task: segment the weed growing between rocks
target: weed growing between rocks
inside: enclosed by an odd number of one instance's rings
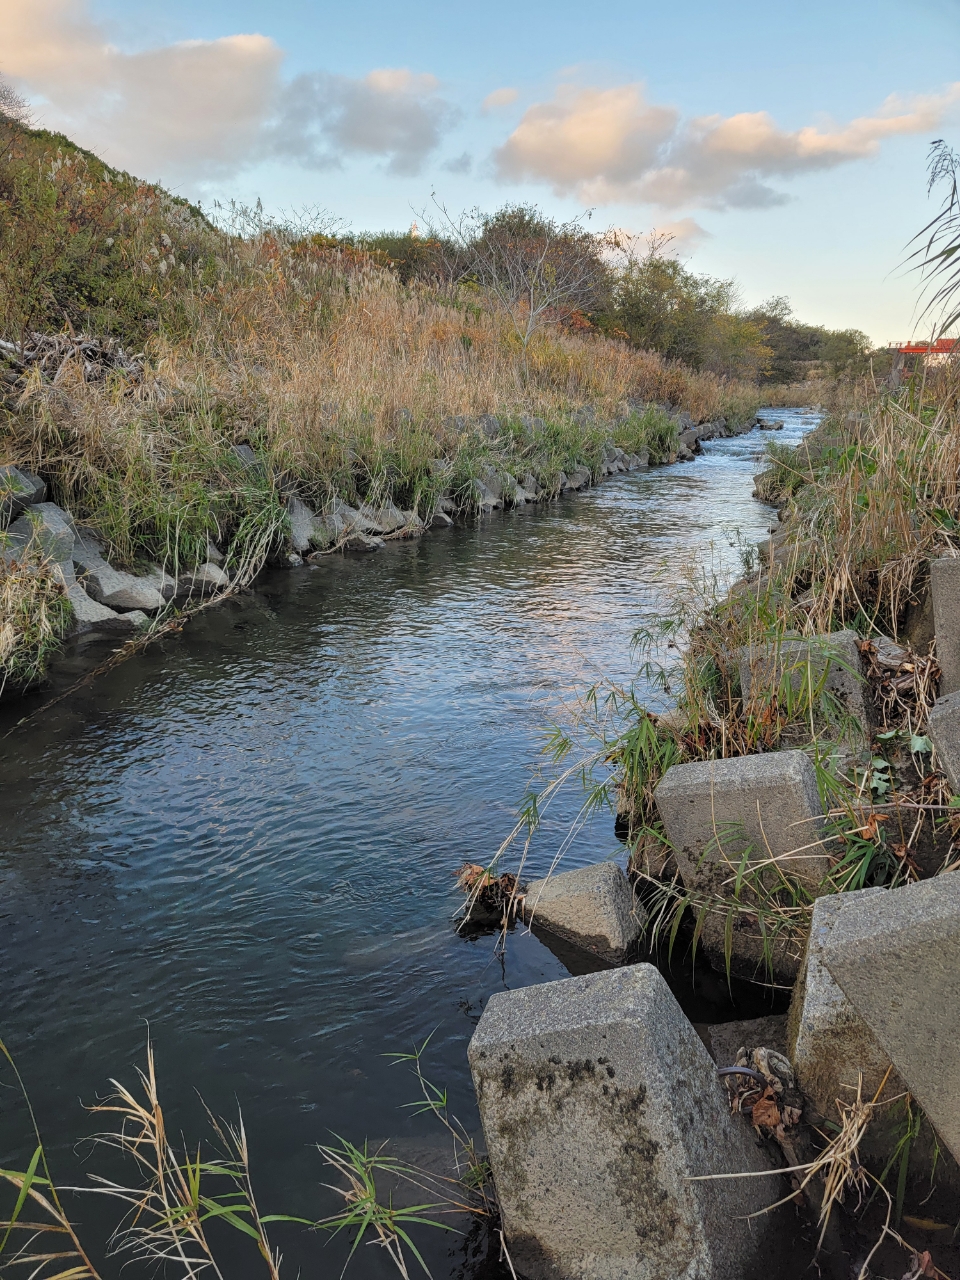
[[[62,580],[53,564],[39,556],[25,555],[19,560],[6,560],[0,554],[0,697],[5,691],[27,688],[41,676],[51,655],[59,648],[71,615]]]

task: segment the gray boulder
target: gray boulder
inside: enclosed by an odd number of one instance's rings
[[[494,415],[484,414],[479,417],[477,421],[480,432],[488,439],[495,439],[499,434],[502,428],[501,420]]]
[[[261,469],[263,465],[253,449],[249,444],[244,443],[231,445],[231,452],[234,458],[247,470],[252,470]]]
[[[560,873],[532,882],[527,886],[523,913],[528,922],[556,934],[612,963],[622,962],[630,948],[640,935],[642,907],[636,904],[630,883],[617,863],[610,861]]]
[[[791,934],[782,932],[771,940],[750,908],[755,896],[749,886],[742,887],[738,902],[734,902],[734,886],[744,871],[754,873],[768,889],[778,884],[781,872],[802,882],[808,891],[816,893],[830,865],[824,821],[813,765],[803,751],[778,752],[672,766],[656,788],[655,800],[685,888],[714,899],[702,920],[701,945],[712,967],[749,980],[773,978],[782,984],[791,985],[799,968],[802,948]]]
[[[529,496],[529,500],[536,501],[539,497],[542,491],[540,486],[536,478],[532,472],[528,472],[523,478],[522,483],[522,488]]]
[[[730,881],[746,859],[746,867],[776,858],[785,873],[804,882],[811,890],[819,886],[830,863],[824,840],[824,818],[813,765],[803,751],[793,750],[676,765],[669,768],[655,791],[655,799],[668,838],[675,851],[680,874],[686,887],[724,895],[730,893]],[[771,885],[778,881],[776,870],[769,871]]]
[[[8,546],[11,553],[20,554],[30,546],[45,558],[59,563],[71,559],[75,537],[75,530],[72,518],[69,514],[54,504],[44,502],[31,505],[7,530]]]
[[[518,1275],[537,1280],[743,1280],[770,1219],[744,1220],[778,1198],[777,1179],[751,1178],[693,1181],[704,1174],[769,1171],[768,1158],[745,1119],[732,1114],[710,1057],[656,968],[644,964],[491,995],[468,1052],[508,1247]]]
[[[920,882],[865,897],[840,913],[823,945],[823,963],[862,1019],[866,1023],[954,1157],[960,1160],[960,1062],[955,1031],[960,999],[960,874],[948,873]]]
[[[160,566],[154,564],[141,577],[142,581],[147,582],[157,590],[166,603],[175,598],[177,587],[176,579],[169,574]]]
[[[589,469],[582,465],[578,465],[569,474],[567,478],[567,486],[572,489],[577,490],[589,486],[591,479],[591,474]]]
[[[454,521],[447,513],[438,508],[433,513],[430,519],[429,528],[448,528],[454,526]]]
[[[503,507],[502,497],[495,493],[481,478],[473,481],[474,500],[478,508],[483,511],[490,511]]]
[[[405,527],[408,522],[407,514],[398,509],[393,502],[388,500],[378,507],[372,510],[364,505],[359,510],[365,520],[369,515],[369,522],[363,525],[361,532],[377,534],[388,534]]]

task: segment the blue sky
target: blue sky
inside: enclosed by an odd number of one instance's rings
[[[960,2],[941,0],[729,5],[610,0],[595,8],[571,2],[397,5],[365,0],[346,5],[290,0],[150,0],[0,0],[0,68],[28,95],[39,119],[92,146],[114,162],[201,200],[261,198],[268,210],[322,205],[357,230],[407,226],[435,193],[450,209],[532,199],[563,218],[592,206],[594,227],[675,228],[678,247],[697,270],[738,279],[746,304],[786,293],[802,319],[865,330],[878,342],[910,334],[914,318],[916,279],[897,269],[907,240],[933,212],[925,190],[925,155],[932,137],[960,142]]]

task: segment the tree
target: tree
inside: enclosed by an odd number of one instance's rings
[[[435,243],[448,246],[448,271],[455,278],[473,280],[494,298],[511,321],[523,350],[525,364],[530,340],[545,320],[573,312],[593,310],[601,300],[608,283],[608,272],[602,256],[604,237],[586,231],[581,218],[561,223],[546,216],[534,205],[507,205],[491,215],[475,209],[455,219],[438,203],[442,227],[430,231]]]
[[[0,76],[0,118],[29,128],[32,122],[31,112],[28,103],[13,87],[7,80]]]
[[[611,336],[627,337],[635,346],[652,350],[696,368],[705,368],[729,376],[756,377],[766,369],[770,355],[762,332],[753,319],[740,313],[736,283],[694,273],[666,252],[674,237],[655,233],[639,244],[634,237],[612,236],[611,285],[606,313],[596,318],[600,327]]]

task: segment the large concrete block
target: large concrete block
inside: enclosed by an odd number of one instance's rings
[[[5,523],[29,506],[41,501],[45,491],[45,484],[35,476],[14,466],[0,466],[0,524]]]
[[[960,793],[960,690],[939,698],[929,713],[928,722],[928,733],[936,753],[936,762],[946,775],[951,787],[955,793]]]
[[[100,546],[89,534],[79,533],[72,551],[73,562],[84,576],[83,588],[93,600],[114,610],[140,610],[146,612],[154,612],[163,608],[166,602],[154,579],[142,578],[113,568],[103,556]]]
[[[837,1100],[850,1102],[855,1098],[858,1079],[862,1072],[864,1097],[873,1098],[891,1064],[888,1056],[823,963],[824,947],[842,911],[857,909],[858,904],[885,891],[873,887],[862,891],[821,897],[815,903],[804,963],[792,999],[788,1023],[789,1056],[794,1065],[798,1084],[806,1097],[811,1117],[817,1124],[824,1119],[838,1122]],[[890,1078],[884,1096],[890,1098],[905,1090],[895,1073]]]
[[[38,503],[29,507],[9,528],[8,533],[11,539],[26,546],[32,545],[46,558],[59,563],[71,558],[75,539],[75,532],[72,519],[69,514],[53,503]]]
[[[942,673],[940,688],[941,693],[952,693],[960,690],[960,558],[942,558],[930,563],[930,590],[932,598],[937,657]]]
[[[666,834],[674,850],[682,880],[687,888],[729,896],[733,879],[746,860],[748,868],[776,859],[784,872],[805,882],[811,889],[819,885],[830,864],[824,841],[824,819],[813,766],[803,751],[792,750],[671,766],[656,789],[655,798]],[[775,873],[768,870],[771,882],[775,884]]]
[[[865,897],[841,911],[823,944],[823,963],[874,1035],[954,1157],[960,1158],[960,1054],[957,1042],[957,1016],[960,1009],[960,874],[948,873],[928,880]]]
[[[610,861],[553,875],[547,878],[531,882],[527,887],[524,908],[525,917],[529,922],[547,930],[613,963],[621,962],[640,934],[641,926],[637,913],[643,909],[635,903],[631,884],[617,863]]]
[[[786,638],[778,643],[745,647],[739,653],[739,676],[744,699],[753,698],[779,687],[787,677],[793,690],[797,693],[812,680],[813,686],[833,695],[845,714],[855,723],[844,736],[856,739],[869,732],[872,717],[867,698],[867,686],[861,671],[861,657],[856,632],[846,630],[810,638]]]
[[[508,1245],[519,1275],[537,1280],[744,1280],[769,1218],[746,1222],[745,1216],[773,1202],[780,1190],[774,1177],[691,1182],[698,1175],[769,1169],[767,1156],[743,1118],[732,1116],[711,1058],[655,967],[644,964],[492,995],[470,1044],[469,1056]]]

